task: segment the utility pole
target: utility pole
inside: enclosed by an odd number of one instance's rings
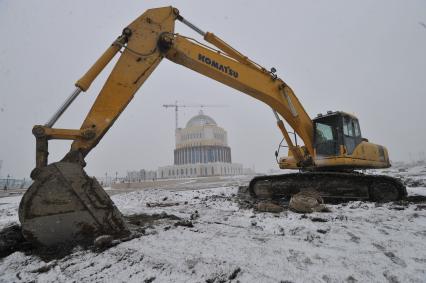
[[[188,105],[178,104],[178,100],[177,102],[176,100],[174,104],[163,104],[163,107],[168,108],[174,108],[175,112],[175,130],[177,130],[179,125],[178,122],[178,114],[179,108],[200,108],[202,109],[208,107],[224,107],[227,105],[212,105],[198,104],[194,104]]]
[[[9,180],[10,176],[8,173],[6,183],[4,187],[4,191],[7,191],[9,184]]]

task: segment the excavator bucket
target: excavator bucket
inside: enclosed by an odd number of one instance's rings
[[[91,243],[95,237],[105,234],[116,236],[124,236],[130,234],[121,214],[107,194],[95,178],[90,178],[78,163],[66,162],[55,162],[41,169],[35,177],[34,182],[24,195],[19,206],[19,219],[21,223],[24,237],[33,244],[45,246],[55,246],[61,244]]]

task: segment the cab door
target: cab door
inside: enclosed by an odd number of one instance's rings
[[[344,116],[343,119],[343,141],[346,148],[347,154],[351,155],[356,147],[362,140],[361,134],[359,126],[358,120],[348,116]]]
[[[335,156],[339,155],[339,147],[338,138],[337,127],[335,119],[326,119],[328,120],[316,121],[315,124],[315,147],[317,156]],[[337,117],[332,117],[335,118]]]

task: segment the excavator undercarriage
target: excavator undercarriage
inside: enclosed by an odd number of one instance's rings
[[[271,200],[290,199],[292,195],[296,194],[302,191],[318,191],[325,202],[332,203],[358,200],[384,202],[395,201],[403,199],[408,195],[405,186],[398,180],[391,177],[380,175],[368,175],[360,173],[334,172],[302,172],[300,173],[294,173],[278,175],[259,176],[252,179],[249,185],[249,194],[256,199],[269,199]]]

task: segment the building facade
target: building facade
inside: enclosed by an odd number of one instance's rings
[[[233,175],[243,174],[243,168],[241,164],[232,163],[231,149],[227,143],[227,133],[223,128],[219,127],[213,119],[201,112],[189,120],[184,128],[178,128],[175,133],[176,141],[174,153],[174,165],[159,167],[157,174],[157,178],[180,178],[210,176]]]

